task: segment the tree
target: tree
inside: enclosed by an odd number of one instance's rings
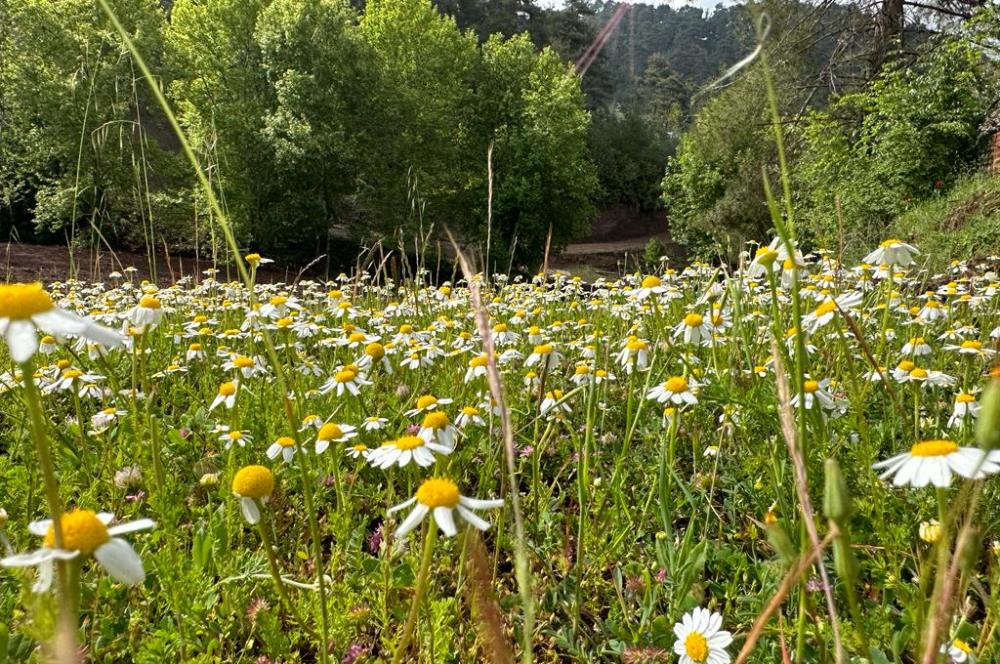
[[[526,36],[522,35],[508,40],[493,36],[482,48],[483,65],[478,87],[478,135],[494,145],[493,160],[495,177],[493,217],[497,243],[491,254],[499,262],[510,256],[516,264],[531,270],[543,254],[547,235],[551,228],[553,246],[557,248],[586,232],[594,214],[592,202],[597,186],[595,167],[587,156],[587,133],[589,122],[579,81],[571,69],[548,48],[537,54]]]
[[[362,195],[367,214],[364,220],[382,235],[404,227],[412,228],[421,216],[428,222],[454,223],[467,217],[470,172],[481,171],[486,154],[471,149],[466,117],[473,100],[473,77],[477,56],[475,34],[460,32],[452,18],[440,15],[428,0],[374,0],[369,2],[361,21],[361,31],[373,55],[376,82],[372,91],[374,108],[379,110],[379,127],[368,152],[368,175]]]
[[[170,174],[157,143],[151,137],[160,119],[149,110],[146,88],[137,82],[133,61],[99,8],[91,0],[8,0],[0,29],[0,145],[0,205],[30,216],[41,235],[65,230],[67,236],[96,233],[128,243],[151,242],[148,233],[163,201],[153,196],[149,183]],[[160,59],[163,15],[155,0],[116,0],[111,3],[133,39],[154,64]]]

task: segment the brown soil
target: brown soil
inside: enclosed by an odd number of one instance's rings
[[[40,281],[44,283],[66,279],[71,273],[69,252],[66,246],[4,243],[0,245],[0,272],[5,282],[17,282]],[[74,253],[75,274],[78,279],[85,281],[104,281],[112,271],[124,272],[127,267],[136,267],[135,278],[153,281],[150,260],[146,254],[124,251],[102,251],[95,249],[82,249]],[[155,258],[156,281],[162,285],[167,285],[186,275],[200,275],[201,271],[212,267],[211,260],[197,259],[193,256],[168,256],[159,253]],[[295,278],[295,273],[286,274],[284,270],[263,268],[258,273],[258,279],[268,282]],[[226,278],[226,269],[223,265],[220,278]],[[232,278],[237,277],[233,269]]]

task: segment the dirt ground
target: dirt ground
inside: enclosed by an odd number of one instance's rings
[[[153,281],[153,269],[156,275],[155,281],[161,285],[168,285],[185,275],[195,275],[212,266],[211,260],[192,256],[167,256],[161,253],[152,258],[142,253],[88,249],[82,249],[74,253],[74,266],[76,278],[85,281],[105,281],[110,273],[116,271],[124,273],[126,267],[134,267],[137,271],[134,278]],[[2,243],[0,247],[0,272],[5,282],[20,282],[39,281],[46,283],[67,279],[71,274],[70,253],[67,247],[56,245],[40,245],[17,243]],[[296,278],[295,272],[288,273],[279,269],[269,269],[265,267],[258,271],[258,280],[269,282]],[[228,277],[224,273],[220,278]]]
[[[588,278],[609,277],[636,270],[649,240],[655,238],[663,242],[671,259],[683,259],[683,250],[671,241],[663,213],[640,213],[624,208],[614,208],[600,213],[586,242],[569,244],[560,254],[550,257],[548,268],[567,271]],[[135,279],[154,280],[161,285],[168,285],[185,275],[197,275],[212,266],[211,258],[191,255],[166,255],[161,252],[152,257],[142,253],[101,250],[90,248],[74,252],[74,267],[76,278],[85,281],[104,281],[113,271],[124,272],[127,267],[136,267]],[[6,282],[41,281],[45,283],[66,279],[71,275],[69,250],[64,246],[9,243],[0,244],[0,273]],[[269,282],[295,280],[299,268],[264,266],[258,273],[258,280]],[[221,274],[220,279],[237,278],[234,270],[232,274]]]

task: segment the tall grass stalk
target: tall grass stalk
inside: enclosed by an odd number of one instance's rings
[[[195,174],[222,231],[241,278],[248,289],[251,306],[255,305],[253,282],[241,255],[233,230],[206,175],[161,88],[130,36],[106,0],[97,1],[128,49],[180,143],[183,151]],[[308,502],[307,508],[311,528],[313,552],[316,560],[316,575],[319,592],[322,640],[318,648],[320,661],[324,664],[329,661],[329,624],[324,561],[319,533],[318,516],[311,498],[312,486],[303,492]],[[268,330],[261,326],[261,332],[269,360],[274,371],[279,389],[285,400],[285,411],[292,431],[298,431],[300,421],[289,399],[288,382]],[[304,473],[303,484],[308,485],[312,476]]]

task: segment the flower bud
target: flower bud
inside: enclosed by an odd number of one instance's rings
[[[919,536],[922,541],[929,544],[934,544],[941,538],[943,531],[942,527],[939,521],[935,520],[929,521],[922,521],[919,527]]]
[[[980,445],[984,449],[991,450],[1000,448],[1000,366],[991,371],[991,379],[981,395],[979,415],[977,422],[976,437]]]
[[[827,459],[825,465],[824,513],[827,518],[841,526],[847,521],[853,511],[853,507],[844,477],[838,463],[835,459]]]

